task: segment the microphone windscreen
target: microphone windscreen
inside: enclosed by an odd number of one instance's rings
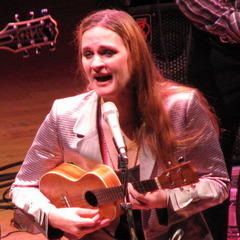
[[[107,121],[107,118],[109,114],[116,114],[117,117],[119,117],[118,109],[117,109],[116,105],[112,102],[105,102],[102,106],[102,112],[104,120]]]

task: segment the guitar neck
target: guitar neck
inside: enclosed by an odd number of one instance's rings
[[[12,23],[8,23],[6,27],[0,32],[0,49],[8,50],[16,53],[22,51],[33,48],[40,47],[46,45],[52,45],[56,43],[56,39],[58,34],[57,24],[55,20],[49,15],[45,15],[45,16],[34,19]]]
[[[87,201],[91,205],[96,206],[100,206],[105,204],[109,202],[113,202],[119,200],[124,199],[124,187],[125,186],[121,185],[120,186],[112,187],[104,189],[99,189],[91,191],[88,191],[85,196]],[[158,181],[158,178],[153,178],[155,179],[151,179],[142,181],[131,182],[131,183],[136,190],[140,193],[144,193],[160,189],[160,185]]]
[[[160,189],[166,189],[166,188],[170,189],[183,186],[192,184],[198,182],[198,177],[190,162],[184,162],[162,172],[162,174],[158,177],[151,179],[141,181],[131,182],[134,188],[140,193],[144,193],[154,191]],[[85,196],[87,201],[94,206],[103,205],[108,202],[111,202],[123,199],[124,197],[123,185],[102,189],[98,189],[87,192]]]
[[[160,184],[158,182],[158,178],[153,178],[155,179],[151,179],[138,182],[132,182],[133,187],[140,193],[144,193],[154,191],[159,189]]]

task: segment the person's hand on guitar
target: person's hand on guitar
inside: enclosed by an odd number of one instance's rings
[[[168,197],[166,191],[159,189],[155,191],[149,192],[143,194],[134,189],[134,187],[129,183],[128,185],[129,199],[132,204],[132,208],[135,209],[140,209],[144,210],[156,208],[166,208],[167,206],[167,201]]]
[[[52,227],[60,229],[65,232],[75,236],[76,237],[81,237],[86,234],[93,232],[101,228],[106,226],[110,223],[110,219],[100,219],[99,210],[97,209],[75,208],[57,208],[51,211],[50,212],[48,216],[49,222],[49,223]]]

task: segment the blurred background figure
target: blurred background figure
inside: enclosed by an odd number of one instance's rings
[[[188,77],[191,83],[203,92],[215,109],[220,121],[220,125],[223,130],[221,137],[221,144],[229,174],[230,174],[233,166],[239,164],[239,159],[234,158],[234,151],[239,151],[239,146],[234,142],[240,138],[238,137],[240,113],[239,109],[240,99],[240,22],[240,14],[239,9],[240,5],[240,1],[227,0],[223,1],[217,0],[177,0],[176,3],[183,14],[193,23],[192,34],[192,43],[189,64]],[[227,232],[228,200],[225,203],[206,213],[208,217],[210,226],[216,239],[226,240]]]

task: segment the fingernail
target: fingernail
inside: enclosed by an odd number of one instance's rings
[[[96,221],[96,224],[99,225],[101,224],[101,220],[100,219]]]

